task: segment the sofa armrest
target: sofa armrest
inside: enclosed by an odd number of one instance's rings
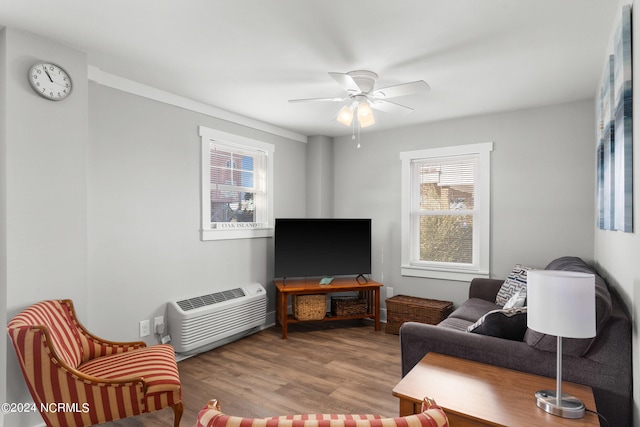
[[[60,300],[66,306],[70,316],[79,334],[82,347],[82,362],[86,362],[95,358],[117,354],[128,351],[135,350],[146,347],[146,343],[143,341],[120,342],[103,339],[91,333],[78,319],[71,299]]]
[[[474,278],[471,282],[469,288],[469,298],[477,298],[485,300],[492,302],[495,302],[496,296],[500,288],[504,282],[504,280],[481,278]]]

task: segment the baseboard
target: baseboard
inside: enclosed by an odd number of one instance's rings
[[[0,427],[26,426],[33,427],[46,427],[46,425],[38,412],[24,412],[4,413],[0,412]]]

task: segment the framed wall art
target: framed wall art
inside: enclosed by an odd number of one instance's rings
[[[598,122],[597,133],[597,224],[600,229],[633,232],[633,174],[632,73],[631,23],[632,15],[631,5],[625,5],[613,37],[613,51],[606,60],[601,83],[596,101],[596,113]]]

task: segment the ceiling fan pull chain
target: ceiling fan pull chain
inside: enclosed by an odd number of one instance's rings
[[[355,134],[356,122],[358,120],[352,120],[351,124],[352,128],[352,140],[355,140],[356,138]]]

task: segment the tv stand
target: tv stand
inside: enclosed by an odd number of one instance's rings
[[[281,279],[273,280],[276,287],[276,322],[282,327],[282,339],[287,339],[287,328],[288,324],[301,322],[288,314],[288,299],[289,295],[293,295],[326,294],[336,292],[359,291],[360,297],[367,300],[367,312],[362,314],[339,316],[326,316],[322,321],[331,321],[364,318],[370,318],[374,320],[375,331],[380,331],[380,289],[383,285],[372,280],[361,284],[357,278],[336,278],[328,285],[319,285],[319,278],[293,279],[287,279],[285,285],[285,280]]]

